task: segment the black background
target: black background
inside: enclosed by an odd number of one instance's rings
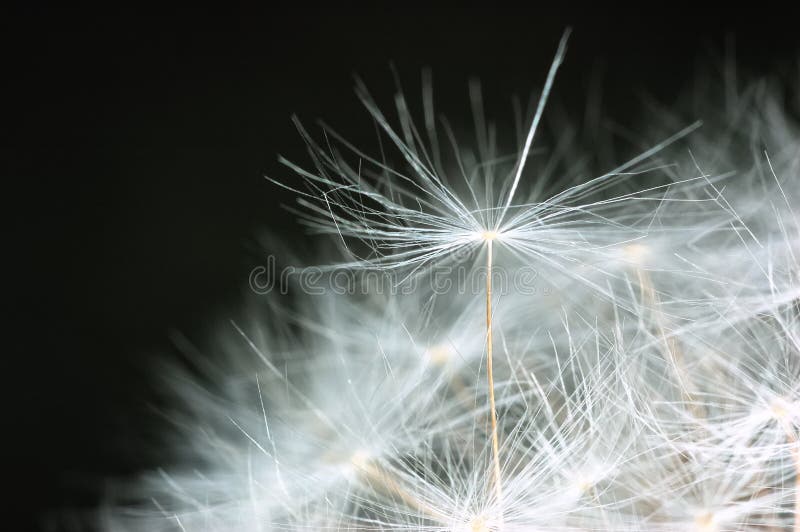
[[[556,99],[582,103],[593,73],[602,73],[604,112],[625,123],[636,112],[633,103],[643,91],[668,104],[690,83],[699,68],[734,43],[740,67],[756,76],[796,65],[799,41],[793,13],[769,9],[708,12],[649,3],[640,11],[524,9],[512,6],[501,9],[407,7],[371,8],[232,10],[75,11],[35,6],[9,10],[2,18],[3,48],[2,193],[8,237],[3,261],[13,269],[6,277],[9,333],[4,344],[4,429],[10,473],[2,479],[16,497],[5,523],[18,513],[37,519],[63,507],[92,507],[105,477],[128,474],[156,463],[138,448],[157,428],[146,405],[153,392],[147,361],[169,351],[168,331],[175,329],[200,339],[210,320],[236,312],[254,254],[253,238],[262,228],[281,235],[302,250],[309,242],[279,205],[292,199],[261,176],[288,176],[275,160],[278,152],[304,162],[302,143],[289,121],[294,111],[309,122],[320,116],[360,144],[375,134],[352,92],[352,73],[360,73],[381,101],[393,94],[389,62],[396,64],[408,92],[416,91],[421,67],[432,67],[438,101],[458,100],[467,111],[467,79],[481,77],[491,114],[509,113],[511,94],[525,95],[541,85],[563,28],[573,26],[568,55],[556,85]]]

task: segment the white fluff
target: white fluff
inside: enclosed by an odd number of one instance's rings
[[[423,92],[425,130],[417,130],[402,92],[397,95],[398,124],[393,127],[360,83],[357,92],[388,142],[382,154],[368,155],[328,128],[321,144],[297,123],[310,151],[312,169],[284,161],[302,180],[280,184],[298,192],[302,221],[314,230],[332,234],[346,248],[347,257],[326,263],[333,267],[399,273],[394,282],[408,282],[440,264],[458,265],[475,275],[495,242],[495,265],[510,273],[534,266],[540,291],[532,295],[515,287],[493,294],[494,378],[491,389],[485,383],[487,341],[482,293],[435,294],[422,284],[410,293],[389,296],[299,295],[292,311],[274,305],[250,324],[228,324],[228,356],[206,374],[210,387],[174,369],[169,374],[178,398],[173,414],[184,460],[120,488],[121,496],[101,511],[101,524],[110,531],[418,530],[436,532],[651,530],[655,531],[800,530],[800,214],[800,131],[765,87],[747,88],[703,126],[663,122],[650,125],[657,139],[640,154],[592,179],[591,167],[559,159],[561,148],[533,157],[538,124],[566,47],[566,35],[559,47],[526,138],[510,158],[501,154],[476,98],[477,156],[467,154],[446,125],[437,130],[428,87]],[[501,490],[493,485],[489,390],[496,395]],[[553,187],[540,180],[562,166],[571,171]],[[387,160],[390,145],[403,162],[392,166]]]

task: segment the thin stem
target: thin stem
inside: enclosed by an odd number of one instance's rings
[[[678,380],[682,393],[687,401],[691,411],[699,418],[705,417],[701,407],[695,402],[692,390],[692,380],[684,359],[682,350],[676,338],[672,335],[667,333],[665,324],[666,318],[661,307],[661,302],[650,275],[642,266],[635,267],[640,292],[651,313],[654,324],[663,343],[667,358]]]
[[[492,328],[492,261],[493,255],[492,238],[486,239],[487,245],[486,309],[486,332],[487,354],[487,369],[492,442],[493,466],[493,479],[498,505],[502,499],[501,472],[499,454],[499,446],[495,400],[493,372],[493,351]]]

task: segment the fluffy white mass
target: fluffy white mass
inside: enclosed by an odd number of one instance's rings
[[[107,531],[260,532],[291,530],[477,532],[542,531],[657,531],[800,530],[800,214],[800,129],[786,108],[788,99],[767,85],[725,88],[736,97],[718,106],[711,87],[703,126],[672,116],[646,126],[654,139],[637,154],[600,172],[562,138],[536,133],[566,47],[562,41],[525,137],[507,154],[499,151],[496,128],[485,120],[477,88],[472,90],[476,129],[473,152],[458,142],[446,120],[436,121],[429,84],[423,88],[423,130],[418,129],[402,91],[396,97],[398,120],[394,126],[359,82],[358,93],[384,139],[376,155],[356,147],[326,126],[322,142],[297,123],[310,153],[310,167],[283,161],[300,179],[278,183],[298,192],[301,220],[314,231],[332,234],[346,255],[326,262],[330,267],[390,274],[392,286],[401,285],[445,264],[453,289],[445,294],[418,282],[410,293],[389,295],[294,294],[293,302],[272,303],[247,323],[227,324],[227,355],[199,363],[203,379],[173,368],[165,373],[176,398],[171,412],[180,459],[137,481],[120,485],[99,518]],[[508,282],[489,293],[489,319],[483,315],[486,292],[457,291],[459,274],[484,279],[486,254]],[[524,287],[513,274],[526,268],[537,273]],[[494,347],[493,376],[486,385],[487,349]]]

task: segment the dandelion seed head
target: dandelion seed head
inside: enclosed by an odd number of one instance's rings
[[[315,164],[309,171],[284,160],[306,185],[286,187],[299,193],[303,220],[310,229],[336,236],[348,253],[345,264],[330,256],[330,266],[400,272],[399,284],[439,265],[466,264],[471,252],[501,241],[497,273],[532,264],[555,293],[517,293],[516,276],[493,307],[493,384],[499,423],[499,451],[493,451],[487,432],[485,300],[418,292],[402,300],[313,299],[296,315],[282,308],[252,334],[236,328],[257,366],[234,359],[202,381],[182,373],[175,389],[189,412],[179,416],[182,444],[191,473],[166,473],[137,488],[143,502],[133,512],[132,525],[110,530],[207,532],[268,532],[272,530],[417,530],[425,532],[499,532],[503,530],[695,530],[787,530],[800,519],[800,461],[787,459],[796,448],[800,418],[800,284],[797,280],[799,223],[793,211],[798,163],[796,134],[771,126],[768,115],[750,129],[745,110],[736,125],[754,145],[757,130],[792,148],[765,166],[777,184],[766,188],[739,156],[752,150],[718,151],[730,129],[712,129],[693,152],[740,171],[744,186],[726,188],[696,160],[687,176],[675,161],[686,152],[668,147],[695,130],[687,127],[595,179],[589,166],[550,187],[530,149],[562,49],[558,54],[522,153],[509,154],[515,169],[508,175],[480,117],[478,154],[459,160],[464,150],[448,130],[452,154],[443,153],[427,95],[425,132],[417,130],[402,94],[398,96],[400,127],[392,126],[361,84],[359,94],[388,142],[377,157],[359,149],[328,128],[322,145],[298,124]],[[637,191],[616,186],[630,176],[661,170],[669,183]],[[445,177],[448,157],[465,163],[458,180]],[[486,466],[499,455],[497,476]]]
[[[480,516],[473,518],[470,524],[470,528],[469,528],[471,532],[489,532],[489,528],[484,517]]]
[[[651,253],[651,248],[647,245],[639,243],[633,243],[623,246],[623,255],[625,260],[635,265],[642,265],[646,263]]]
[[[451,528],[450,532],[495,532],[499,529],[495,526],[492,526],[491,520],[483,515],[475,515],[469,517],[465,522],[457,524],[457,525]]]
[[[368,471],[375,457],[374,453],[366,448],[359,448],[351,453],[341,452],[329,453],[327,459],[341,477],[350,481],[357,480],[358,477]]]
[[[349,463],[355,470],[359,471],[363,471],[367,469],[370,463],[373,458],[370,452],[364,449],[358,449],[350,456]]]
[[[719,532],[719,527],[713,512],[707,511],[697,514],[694,520],[694,526],[693,530],[696,532]]]
[[[800,401],[796,401],[792,402],[782,397],[776,397],[771,403],[769,407],[769,412],[772,418],[782,423],[789,423],[800,416]]]
[[[501,236],[501,233],[494,230],[484,230],[479,233],[479,240],[486,242],[493,241]]]
[[[447,344],[436,344],[425,350],[425,356],[430,363],[436,366],[445,366],[452,358],[455,354],[454,348]]]
[[[591,490],[594,485],[594,481],[591,477],[578,474],[574,480],[574,484],[577,489],[579,493],[583,494]]]

